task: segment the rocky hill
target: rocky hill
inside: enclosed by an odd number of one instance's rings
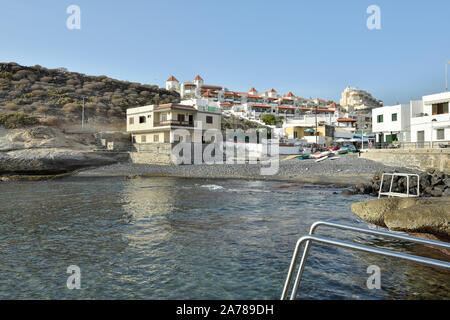
[[[22,66],[15,63],[0,63],[0,113],[22,113],[36,117],[43,123],[54,124],[80,122],[83,100],[85,96],[85,113],[86,121],[90,124],[95,123],[123,124],[127,108],[156,103],[163,103],[178,102],[180,98],[178,93],[165,90],[153,85],[122,81],[102,76],[91,76],[69,71],[63,68],[57,69],[48,69],[38,65],[31,67]]]

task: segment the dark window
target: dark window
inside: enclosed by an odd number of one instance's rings
[[[444,129],[437,129],[437,139],[440,140],[444,140],[445,138],[445,133]]]
[[[130,117],[129,120],[129,124],[132,125],[134,124],[134,117]]]
[[[393,122],[397,121],[397,113],[393,113],[395,114],[392,114],[392,120]]]
[[[211,116],[207,116],[206,119],[206,123],[211,124],[213,123],[213,117]]]
[[[155,142],[159,142],[159,135],[154,135],[153,138],[154,143]]]
[[[433,104],[432,107],[432,114],[435,115],[444,114],[448,114],[448,107],[449,103],[448,102],[446,103]]]
[[[146,122],[146,117],[144,116],[140,116],[139,119],[139,123],[141,123],[141,124]]]
[[[383,115],[378,115],[377,117],[377,121],[378,123],[382,123],[383,121]]]

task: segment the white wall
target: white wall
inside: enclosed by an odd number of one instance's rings
[[[382,133],[385,135],[396,134],[399,141],[410,141],[410,126],[411,104],[400,104],[393,106],[388,106],[377,108],[372,109],[372,132],[377,135],[377,142],[378,140],[378,134]],[[392,115],[397,113],[397,121],[392,121]],[[378,118],[379,115],[383,115],[383,122],[379,123]],[[385,138],[382,140],[385,141]]]
[[[411,142],[418,142],[418,132],[424,131],[424,141],[427,142],[450,141],[450,114],[432,115],[432,103],[450,102],[450,92],[446,92],[424,96],[422,110],[419,104],[411,107],[416,108],[418,112],[412,112],[411,125]],[[437,133],[439,128],[444,130],[444,139],[438,139]],[[418,116],[419,113],[423,113],[423,116]]]

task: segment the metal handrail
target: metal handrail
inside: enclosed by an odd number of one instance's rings
[[[450,269],[450,263],[408,254],[401,253],[390,250],[376,248],[369,246],[356,244],[338,240],[334,240],[316,236],[313,235],[317,228],[322,225],[335,228],[380,236],[388,237],[420,244],[424,244],[446,249],[450,249],[450,243],[446,243],[438,241],[419,238],[396,233],[357,227],[334,223],[320,221],[313,224],[310,229],[310,234],[299,239],[297,242],[281,297],[281,300],[285,300],[287,296],[290,284],[298,257],[300,248],[305,241],[306,243],[295,281],[294,286],[292,290],[290,299],[294,301],[306,262],[307,256],[312,242],[314,241],[341,247],[393,257],[411,261],[422,264],[441,268]]]
[[[383,173],[381,179],[378,199],[379,197],[380,199],[382,195],[385,195],[389,197],[389,198],[393,196],[403,197],[420,197],[420,177],[418,174],[398,173]],[[393,192],[392,190],[395,176],[402,177],[406,177],[407,179],[407,192],[406,194],[398,193]],[[410,177],[411,177],[413,176],[417,177],[417,195],[412,195],[410,196],[410,192],[409,188],[410,184]],[[389,192],[384,192],[382,191],[384,182],[384,177],[387,176],[392,176],[390,184],[390,187]]]

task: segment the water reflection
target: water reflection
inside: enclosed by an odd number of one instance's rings
[[[274,182],[226,180],[194,180],[169,178],[127,179],[100,179],[9,183],[0,185],[0,298],[177,299],[273,299],[279,298],[295,243],[298,237],[307,233],[311,224],[318,220],[365,225],[348,211],[351,203],[365,197],[346,197],[334,194],[334,189]],[[448,274],[367,254],[318,245],[313,246],[298,297],[315,299],[326,298],[342,299],[355,298],[380,299],[449,298]],[[338,238],[412,253],[424,250],[422,246],[406,246],[402,243],[373,238],[363,238],[333,230],[325,230],[320,232]],[[365,287],[367,276],[366,269],[371,263],[382,267],[382,290],[374,293]],[[73,264],[80,266],[82,273],[82,291],[69,291],[66,287],[66,268]]]

